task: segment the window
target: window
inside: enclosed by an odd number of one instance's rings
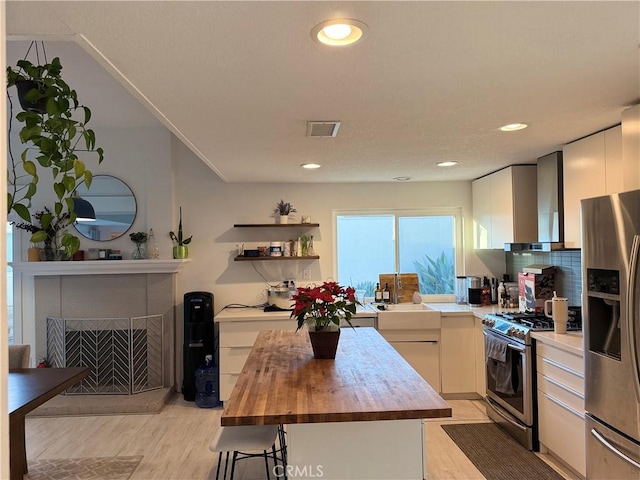
[[[367,297],[372,297],[380,273],[418,273],[421,294],[454,294],[456,270],[462,270],[461,225],[461,213],[458,208],[434,211],[402,211],[367,213],[363,212],[335,212],[336,224],[336,266],[337,278],[340,283],[351,285],[360,290],[364,290]]]

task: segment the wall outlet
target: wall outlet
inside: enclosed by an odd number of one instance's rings
[[[307,267],[303,269],[302,274],[302,279],[305,280],[310,280],[310,267]]]

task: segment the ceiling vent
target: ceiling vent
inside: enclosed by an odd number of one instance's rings
[[[307,137],[334,137],[336,136],[341,123],[342,122],[336,121],[307,121]]]

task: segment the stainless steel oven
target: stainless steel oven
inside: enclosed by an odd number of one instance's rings
[[[553,321],[536,312],[503,312],[488,315],[483,319],[485,340],[485,363],[487,382],[487,414],[529,450],[539,449],[537,418],[536,372],[534,343],[529,332],[554,330]],[[579,307],[571,307],[567,324],[567,330],[581,330],[581,312]]]
[[[494,332],[490,329],[485,327],[484,331],[485,339],[485,351],[489,353],[492,342],[505,342],[506,356],[502,366],[500,361],[489,357],[485,357],[485,363],[487,383],[487,412],[490,418],[499,424],[523,445],[530,450],[538,449],[537,430],[534,415],[534,409],[535,395],[533,383],[533,363],[535,359],[532,353],[532,346],[524,343],[517,339]]]

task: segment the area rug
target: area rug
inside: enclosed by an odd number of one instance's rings
[[[28,460],[29,473],[23,478],[30,480],[56,480],[60,479],[89,480],[128,480],[144,456],[118,456],[114,457],[98,457],[76,458]]]
[[[536,479],[553,480],[563,480],[563,477],[533,453],[525,449],[503,430],[494,423],[476,423],[474,424],[459,424],[441,425],[445,431],[482,474],[486,478],[490,480]]]

